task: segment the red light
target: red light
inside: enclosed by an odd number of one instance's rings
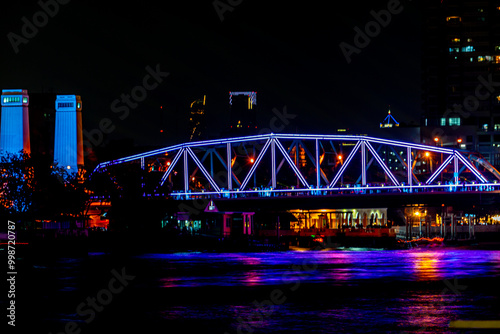
[[[163,133],[163,130],[160,130],[160,133]]]

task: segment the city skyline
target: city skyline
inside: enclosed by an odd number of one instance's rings
[[[92,3],[80,4],[76,3],[60,4],[57,13],[38,28],[36,35],[19,45],[17,54],[7,35],[11,32],[22,37],[23,17],[30,21],[42,8],[37,4],[19,6],[13,5],[3,25],[4,41],[1,48],[5,56],[1,83],[4,88],[19,87],[34,92],[56,92],[60,94],[79,94],[87,102],[83,117],[83,129],[89,132],[97,128],[103,117],[112,120],[116,128],[107,139],[132,138],[137,145],[163,145],[173,143],[181,135],[177,129],[184,121],[188,104],[200,96],[207,95],[207,109],[211,105],[208,126],[213,136],[222,130],[217,127],[228,119],[227,92],[233,90],[254,90],[259,92],[260,121],[266,125],[273,116],[272,110],[286,107],[301,119],[288,131],[333,133],[337,128],[377,126],[390,104],[401,122],[419,121],[419,68],[405,65],[407,61],[390,55],[413,49],[417,31],[418,9],[412,3],[401,1],[401,13],[392,15],[391,19],[361,52],[352,54],[349,64],[339,45],[343,42],[353,45],[357,27],[363,27],[375,19],[371,12],[382,13],[391,2],[361,2],[358,6],[343,4],[333,13],[322,13],[314,8],[287,5],[243,2],[232,11],[225,11],[222,22],[211,1],[189,9],[183,4],[170,4],[168,9],[154,11],[156,3],[152,2],[150,8],[138,8],[135,12],[128,6],[116,8],[102,3],[97,12]],[[122,94],[131,95],[134,88],[142,85],[146,75],[156,71],[169,74],[154,89],[146,90],[147,94],[127,116],[113,111],[113,102],[121,100]],[[160,135],[162,119],[167,121],[164,134]],[[414,52],[412,63],[418,62],[418,47]],[[402,83],[401,73],[414,79]],[[309,21],[316,16],[320,19],[313,26]]]

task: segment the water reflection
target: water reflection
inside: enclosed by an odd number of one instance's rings
[[[412,258],[414,267],[415,273],[417,280],[433,280],[440,279],[440,268],[442,264],[440,261],[442,253],[430,252],[424,252],[422,253],[415,253],[409,258]]]
[[[207,253],[149,254],[141,256],[154,262],[157,268],[165,274],[159,284],[164,287],[199,286],[211,285],[228,286],[248,286],[286,284],[285,275],[299,275],[302,282],[341,284],[349,284],[357,281],[375,279],[413,281],[432,281],[471,276],[496,276],[500,271],[500,251],[481,251],[441,249],[421,250],[387,251],[324,251],[252,253],[233,253],[229,254]]]

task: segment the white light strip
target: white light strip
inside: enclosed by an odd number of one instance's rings
[[[401,185],[399,183],[392,173],[379,156],[375,150],[369,142],[366,142],[366,144],[368,148],[372,154],[384,170],[386,173],[391,179],[393,183],[397,186]]]
[[[191,148],[188,147],[187,150],[190,156],[191,156],[195,163],[202,172],[207,179],[215,190],[218,192],[220,192],[220,188],[218,186],[209,174],[207,170],[205,168],[201,163],[194,153]]]
[[[494,191],[500,191],[500,183],[495,183],[475,184],[469,183],[471,184],[465,184],[435,185],[413,185],[412,187],[406,186],[376,186],[354,187],[321,188],[295,189],[284,189],[262,190],[231,191],[213,192],[186,192],[172,193],[171,196],[201,196],[206,195],[243,194],[274,193],[289,193],[306,192],[310,193],[317,192],[326,192],[333,193],[337,191],[343,192],[350,191],[355,192],[371,190],[402,190],[420,189],[442,188],[443,190],[450,189],[462,189],[468,187],[473,188],[486,187],[490,186],[496,188]],[[454,193],[469,192],[470,191],[453,191]],[[416,193],[408,192],[409,195],[413,195]],[[399,191],[398,194],[402,194]],[[444,192],[450,192],[449,190]]]
[[[470,162],[464,157],[460,154],[458,153],[457,155],[458,157],[467,168],[477,176],[483,183],[487,183],[488,181]]]
[[[160,186],[163,186],[164,183],[170,174],[176,164],[182,155],[184,151],[184,149],[180,149],[174,158],[171,162],[170,166],[167,169],[167,170],[162,177],[161,181],[160,182]]]
[[[282,145],[278,140],[274,140],[277,146],[290,166],[294,171],[301,182],[306,188],[309,188],[309,185],[297,167],[293,162],[285,149]]]
[[[337,174],[332,181],[328,187],[328,188],[332,188],[338,181],[347,167],[359,148],[361,144],[361,141],[358,141],[341,167]]]
[[[441,165],[431,176],[426,182],[427,185],[434,181],[434,180],[444,169],[451,161],[453,159],[454,155],[450,155]]]
[[[270,145],[272,139],[270,137],[266,143],[263,148],[259,155],[252,166],[248,174],[239,188],[241,192],[246,186],[255,170],[262,159],[267,150]]]

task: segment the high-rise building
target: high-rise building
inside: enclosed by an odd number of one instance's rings
[[[203,99],[198,99],[192,102],[190,107],[189,130],[189,141],[194,141],[203,139],[203,136],[206,136],[206,122],[205,115],[206,95],[204,95]]]
[[[68,172],[73,173],[78,172],[78,167],[84,165],[82,126],[82,102],[80,96],[74,95],[58,95],[55,102],[56,116],[55,134],[54,145],[54,162],[63,167],[68,169]]]
[[[1,118],[0,141],[0,150],[1,154],[12,153],[16,154],[23,150],[26,153],[31,153],[29,127],[29,113],[28,109],[29,103],[29,98],[27,90],[17,89],[7,89],[2,90],[1,101],[2,111]]]
[[[451,146],[478,152],[495,165],[500,166],[500,1],[469,0],[453,1],[430,0],[421,2],[423,18],[423,51],[422,72],[423,94],[422,141],[429,144],[433,143],[444,146]]]
[[[233,92],[229,92],[230,120],[230,128],[232,133],[245,134],[252,134],[257,128],[256,120],[257,106],[257,92],[252,91],[240,92],[231,91]]]

